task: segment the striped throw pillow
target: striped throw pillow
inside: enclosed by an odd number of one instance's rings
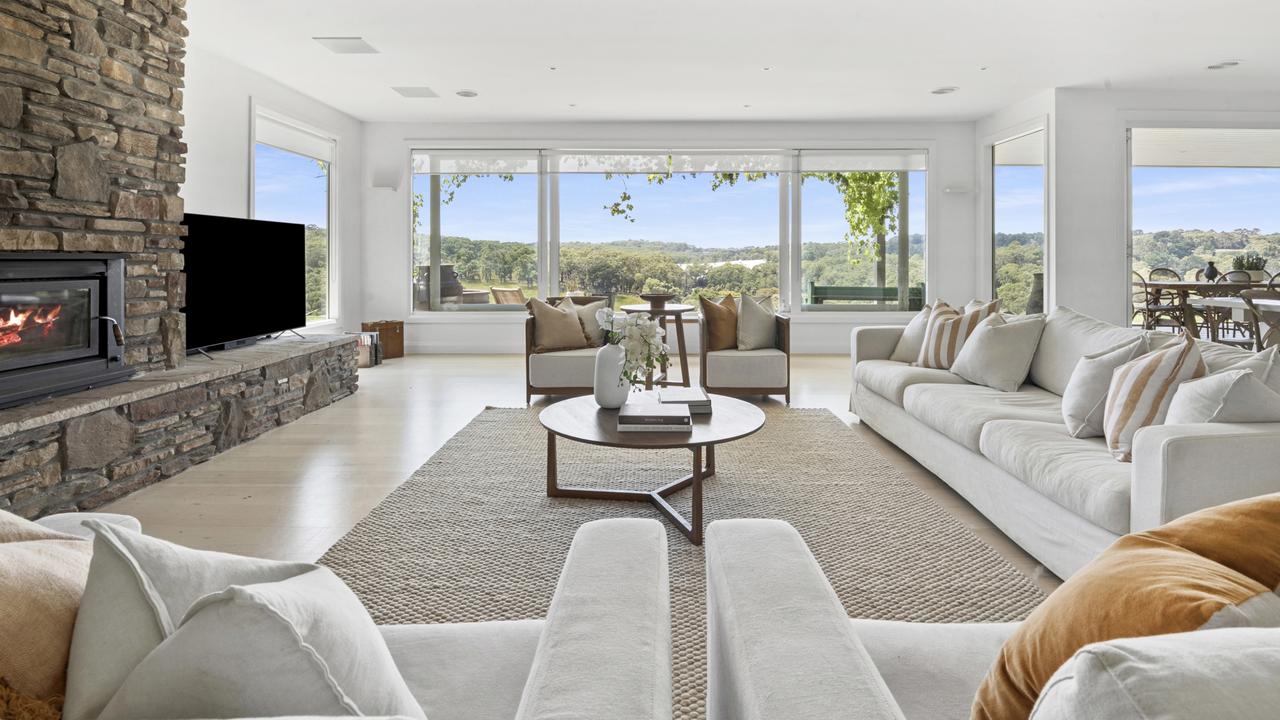
[[[964,343],[981,321],[998,310],[1000,300],[997,299],[975,307],[963,313],[941,301],[937,301],[929,318],[924,340],[916,365],[922,367],[940,369],[950,369]]]
[[[1104,434],[1111,453],[1121,462],[1130,462],[1134,435],[1143,427],[1163,423],[1177,386],[1185,381],[1204,376],[1206,372],[1206,366],[1193,337],[1186,335],[1184,341],[1139,357],[1117,368],[1113,374],[1104,411]]]

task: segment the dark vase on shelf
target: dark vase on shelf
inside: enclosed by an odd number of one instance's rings
[[[1044,312],[1044,272],[1038,272],[1033,274],[1033,278],[1026,309],[1026,314],[1035,314]]]
[[[1210,282],[1214,281],[1221,275],[1220,271],[1216,268],[1214,261],[1209,261],[1206,268],[1203,271],[1203,277]]]

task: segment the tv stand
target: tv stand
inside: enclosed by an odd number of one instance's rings
[[[287,333],[291,333],[299,338],[305,339],[305,337],[293,329],[288,329],[281,332],[277,335],[271,339],[278,339],[283,336]]]

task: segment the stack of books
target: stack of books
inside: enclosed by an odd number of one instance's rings
[[[617,418],[618,432],[691,432],[692,426],[689,408],[682,404],[669,404],[636,402],[624,404],[619,410]]]
[[[687,405],[690,415],[710,415],[712,411],[712,404],[709,396],[703,388],[697,387],[671,387],[662,389],[658,393],[659,403],[666,405]]]
[[[357,335],[358,368],[367,368],[381,364],[383,357],[383,349],[378,332],[363,332],[348,332],[344,334]]]

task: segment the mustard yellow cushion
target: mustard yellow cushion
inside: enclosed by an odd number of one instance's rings
[[[1123,536],[1047,598],[1009,638],[976,694],[972,712],[973,720],[1025,720],[1050,676],[1080,648],[1095,642],[1233,626],[1280,627],[1280,541],[1280,495],[1276,493],[1203,510],[1153,530]]]
[[[712,301],[703,296],[699,298],[705,326],[707,333],[707,349],[711,351],[737,349],[737,326],[738,316],[736,303],[732,294],[727,294],[718,302]]]
[[[529,307],[534,317],[534,352],[538,353],[585,348],[590,346],[575,306],[571,302],[560,307],[554,307],[537,298],[529,301]]]
[[[67,663],[73,628],[87,576],[92,550],[90,541],[53,531],[9,513],[0,511],[0,674],[17,693],[41,699],[62,695],[65,689]]]

